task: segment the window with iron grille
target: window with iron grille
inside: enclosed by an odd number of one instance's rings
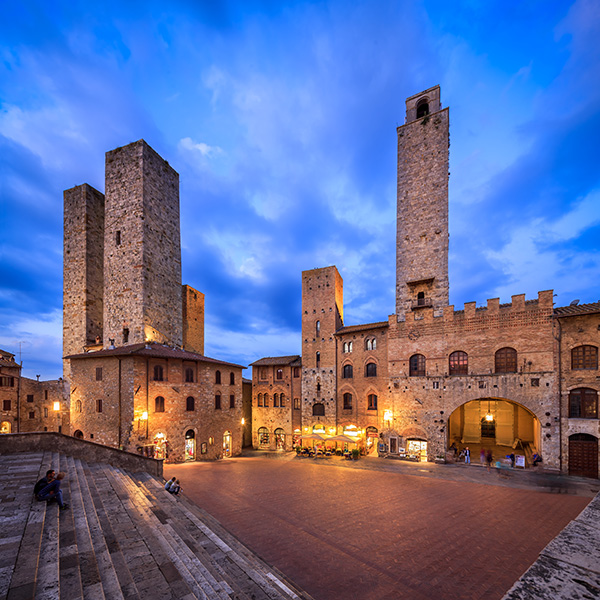
[[[409,376],[425,376],[426,372],[426,360],[424,356],[420,354],[416,354],[411,356],[409,360]]]
[[[579,418],[598,419],[598,393],[596,390],[588,388],[576,388],[578,389],[571,390],[569,396],[569,417],[574,418]]]
[[[571,368],[574,370],[598,370],[598,348],[590,345],[583,345],[572,349],[571,355],[572,359],[572,364]]]
[[[468,356],[466,352],[462,351],[456,351],[451,353],[449,357],[449,375],[464,375],[468,374]]]

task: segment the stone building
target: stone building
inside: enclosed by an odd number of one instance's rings
[[[21,375],[21,364],[15,361],[15,355],[0,349],[0,433],[11,433],[40,431],[69,432],[68,388],[66,382],[62,379],[46,381],[32,380]]]
[[[244,367],[204,356],[204,295],[181,282],[181,262],[178,173],[142,140],[106,153],[106,180],[105,195],[85,183],[64,192],[64,307],[63,330],[64,375],[70,385],[71,432],[75,436],[172,461],[210,459],[240,454],[242,446],[242,371]]]
[[[537,298],[526,300],[523,294],[512,296],[511,303],[501,305],[498,298],[488,300],[483,307],[472,301],[457,309],[449,303],[448,260],[448,194],[449,108],[442,108],[439,85],[406,99],[406,123],[398,128],[396,312],[383,322],[347,326],[343,320],[343,283],[335,265],[302,273],[302,432],[352,436],[367,453],[376,447],[380,454],[407,455],[423,460],[450,457],[450,449],[469,446],[474,459],[483,447],[498,457],[515,452],[529,466],[534,453],[540,454],[547,468],[598,478],[598,440],[600,433],[598,415],[600,320],[600,303],[554,308],[552,290],[539,292]],[[260,387],[253,373],[254,397]],[[261,410],[253,403],[253,415]]]

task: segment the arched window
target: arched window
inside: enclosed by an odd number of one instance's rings
[[[274,407],[278,407],[279,405],[279,395],[278,393],[274,393],[273,398],[273,405]]]
[[[260,427],[258,430],[259,445],[264,446],[268,446],[269,444],[269,432],[267,428],[265,427]]]
[[[77,430],[73,433],[73,437],[74,437],[77,439],[83,439],[84,437],[84,435],[82,431],[81,430]]]
[[[155,365],[153,371],[153,377],[154,381],[163,381],[164,379],[164,371],[162,366],[160,365]]]
[[[346,410],[351,410],[352,408],[352,394],[350,393],[344,393],[343,396],[343,409]]]
[[[268,407],[269,406],[268,401],[269,397],[268,394],[265,393],[264,396],[264,407]]]
[[[317,320],[316,323],[316,336],[318,337],[320,335],[321,325],[319,320]]]
[[[425,376],[426,372],[426,360],[424,356],[420,354],[416,354],[411,356],[409,362],[409,376]]]
[[[317,382],[316,389],[316,390],[318,394],[321,390],[321,386],[320,382]]]
[[[371,341],[371,348],[372,350],[376,350],[376,338],[373,338]]]
[[[366,341],[366,350],[375,350],[376,348],[376,339],[374,338],[368,338]]]
[[[351,364],[347,364],[343,366],[342,377],[345,378],[353,378],[353,367]]]
[[[498,349],[495,355],[495,373],[510,373],[517,372],[517,351],[509,347]]]
[[[221,397],[220,393],[217,393],[215,396],[215,410],[220,410],[221,408]]]
[[[258,407],[262,407],[263,405],[263,395],[264,394],[260,393],[257,398],[257,403]]]
[[[164,397],[158,395],[155,399],[155,412],[165,412],[165,402]]]
[[[368,377],[376,377],[377,375],[377,365],[374,363],[368,363],[365,368],[365,376]]]
[[[235,376],[234,372],[230,372],[230,385],[235,385]]]
[[[596,390],[588,388],[578,388],[570,391],[569,398],[569,417],[574,418],[581,418],[598,419],[598,393]]]
[[[191,382],[189,383],[194,382],[194,372],[192,368],[189,367],[185,369],[185,381],[186,383]]]
[[[417,113],[416,118],[418,119],[423,117],[429,114],[429,106],[428,101],[427,99],[423,99],[418,102],[417,107]]]
[[[456,351],[451,353],[449,357],[449,375],[468,375],[468,355],[463,351]]]
[[[575,370],[598,370],[598,348],[590,345],[583,345],[572,349],[571,355],[572,361],[571,369]]]
[[[316,352],[316,366],[317,368],[320,367],[320,352]]]
[[[284,393],[281,393],[280,396],[280,407],[284,407],[285,405],[285,397]]]
[[[277,369],[276,374],[276,379],[280,380],[283,379],[283,370],[281,369]]]
[[[215,373],[215,383],[217,384],[221,384],[221,373],[218,369]]]
[[[348,342],[344,342],[343,345],[343,351],[344,353],[348,353],[349,349],[348,351]]]
[[[186,400],[186,411],[194,411],[195,409],[195,401],[194,397],[189,396]]]
[[[377,395],[373,394],[369,394],[371,395],[368,395],[368,404],[367,409],[370,410],[377,410]]]
[[[75,410],[77,413],[81,413],[82,411],[82,404],[81,400],[77,400],[75,403]]]
[[[320,403],[315,403],[312,408],[312,412],[313,416],[325,416],[325,409],[324,404]]]

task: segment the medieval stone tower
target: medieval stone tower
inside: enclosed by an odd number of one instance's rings
[[[336,374],[336,344],[335,333],[343,324],[343,281],[335,266],[303,271],[302,276],[302,418],[303,424],[322,425],[326,428],[336,426],[336,397],[337,393]]]
[[[396,313],[401,320],[409,311],[431,306],[436,310],[442,309],[449,303],[448,258],[449,235],[448,227],[449,131],[449,110],[441,109],[440,87],[436,86],[406,99],[406,123],[398,128],[397,201],[397,246]]]
[[[182,307],[179,202],[179,176],[173,168],[142,140],[106,153],[106,180],[104,258],[105,297],[104,302],[104,347],[114,344],[120,345],[153,341],[182,346]]]

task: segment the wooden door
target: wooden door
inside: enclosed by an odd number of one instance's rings
[[[586,434],[576,434],[569,437],[569,474],[571,475],[594,478],[598,478],[598,439],[593,436]]]

